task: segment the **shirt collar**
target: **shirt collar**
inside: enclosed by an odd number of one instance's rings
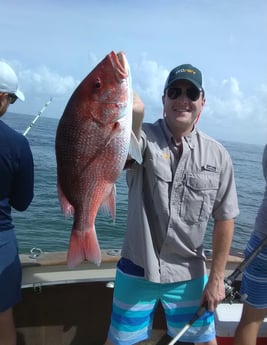
[[[195,126],[194,126],[193,130],[188,134],[187,135],[182,137],[182,141],[183,143],[186,142],[191,149],[193,149],[195,145],[196,140],[197,130]],[[176,142],[175,141],[172,134],[167,125],[165,119],[163,119],[161,123],[162,123],[162,128],[169,144],[172,143]]]

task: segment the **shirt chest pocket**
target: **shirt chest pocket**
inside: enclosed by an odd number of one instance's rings
[[[172,182],[172,172],[171,167],[170,154],[167,152],[160,151],[162,152],[151,154],[146,156],[146,159],[144,163],[144,166],[146,170],[146,175],[153,179],[155,184],[158,180],[163,181],[167,183]]]
[[[199,222],[208,221],[209,217],[211,216],[214,204],[219,186],[219,173],[208,173],[206,172],[193,175],[186,175],[183,181],[183,193],[181,206],[180,211],[180,216],[185,222],[189,224],[193,224]]]
[[[153,159],[148,160],[145,169],[147,170],[145,174],[146,178],[145,184],[149,185],[150,193],[149,193],[152,197],[152,201],[156,208],[168,213],[170,187],[172,180],[172,173],[169,159],[161,156],[159,157],[153,157]]]

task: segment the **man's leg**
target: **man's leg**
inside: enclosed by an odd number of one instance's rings
[[[10,308],[4,312],[0,312],[0,345],[16,345],[16,331],[13,318],[13,313],[12,308]]]
[[[242,314],[241,319],[235,333],[234,345],[256,345],[257,337],[259,329],[264,319],[267,314],[267,308],[263,309],[258,309],[251,306],[245,303],[243,307],[243,311]]]

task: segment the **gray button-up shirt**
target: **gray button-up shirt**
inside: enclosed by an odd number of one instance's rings
[[[183,149],[180,158],[178,151],[174,149],[174,143],[171,132],[167,129],[166,122],[162,119],[153,124],[143,124],[141,144],[143,155],[143,162],[141,166],[135,163],[127,171],[127,181],[129,189],[127,229],[122,250],[122,256],[129,259],[136,264],[144,268],[146,279],[155,282],[168,283],[188,280],[202,276],[206,272],[205,257],[203,250],[203,241],[208,221],[211,215],[216,220],[227,220],[236,217],[239,213],[237,197],[232,162],[230,156],[224,147],[213,139],[195,129],[188,135],[182,138]]]

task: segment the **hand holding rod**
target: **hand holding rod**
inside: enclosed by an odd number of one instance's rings
[[[224,301],[231,303],[237,296],[240,301],[244,301],[247,296],[241,296],[235,289],[232,285],[233,283],[244,270],[248,265],[260,252],[267,243],[267,237],[266,235],[259,244],[249,255],[249,256],[240,263],[231,275],[224,279],[225,285],[225,297]],[[203,304],[205,305],[200,306],[192,318],[183,328],[172,340],[168,345],[174,345],[191,326],[194,322],[204,314],[208,309],[207,303]]]

